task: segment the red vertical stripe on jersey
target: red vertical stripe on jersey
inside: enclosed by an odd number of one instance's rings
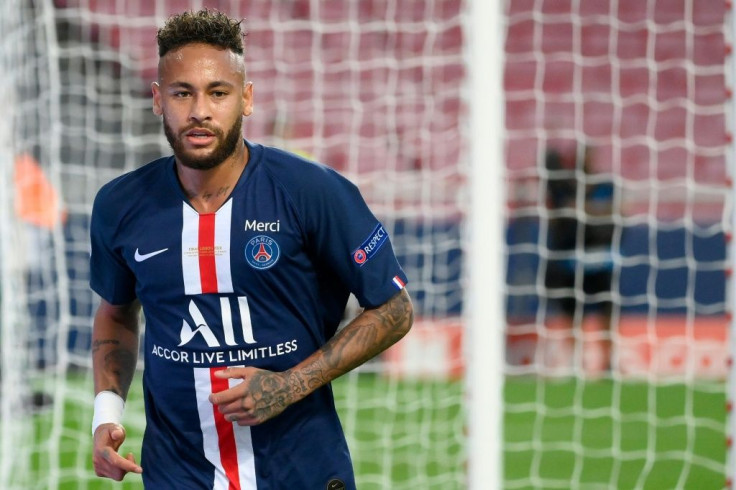
[[[215,220],[216,214],[201,214],[199,218],[199,233],[198,240],[200,276],[202,293],[214,293],[218,292],[218,286],[215,257]]]
[[[233,428],[233,423],[227,420],[217,407],[214,407],[214,414],[216,430],[218,435],[219,446],[221,463],[229,481],[229,490],[241,490],[238,465],[238,459],[234,433]],[[229,380],[215,377],[215,372],[225,369],[224,367],[210,369],[210,374],[212,389],[214,393],[229,389]]]

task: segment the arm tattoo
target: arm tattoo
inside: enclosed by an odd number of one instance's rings
[[[121,343],[117,340],[111,339],[109,340],[95,340],[92,345],[92,353],[94,354],[103,346],[109,344],[115,345],[119,345]]]
[[[135,371],[136,363],[136,355],[128,350],[122,349],[115,349],[106,354],[104,358],[104,364],[105,370],[107,370],[114,374],[123,386],[130,386]]]
[[[127,389],[122,387],[127,387],[131,384],[135,371],[137,359],[136,353],[120,347],[120,342],[115,339],[107,339],[105,340],[95,340],[92,347],[93,355],[106,345],[114,346],[112,349],[105,353],[102,359],[102,364],[104,371],[109,372],[117,381],[114,385],[103,388],[115,393],[122,397],[125,396]]]
[[[311,362],[298,372],[290,372],[289,377],[289,385],[295,393],[305,395],[362,364],[382,352],[402,338],[409,330],[413,322],[413,309],[408,294],[404,290],[385,303],[377,308],[365,311],[325,344],[321,350],[322,355],[315,357]]]
[[[286,377],[279,376],[269,372],[260,372],[251,377],[248,386],[248,392],[253,399],[256,407],[259,407],[254,414],[257,418],[264,420],[268,419],[281,412],[292,403],[293,397],[289,383]]]

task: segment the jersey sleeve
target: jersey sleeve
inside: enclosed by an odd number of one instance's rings
[[[304,219],[309,249],[321,265],[331,268],[341,281],[347,285],[363,307],[376,307],[386,302],[404,287],[408,280],[395,255],[388,232],[372,213],[355,185],[329,167],[317,166],[317,175],[309,189],[300,193],[298,206]]]
[[[90,229],[91,246],[90,265],[90,287],[106,301],[114,305],[127,304],[136,299],[135,288],[136,280],[132,272],[124,261],[119,248],[115,246],[116,231],[118,230],[120,219],[117,211],[118,207],[109,199],[109,185],[100,190],[94,201]]]

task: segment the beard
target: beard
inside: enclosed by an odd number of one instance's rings
[[[181,138],[175,133],[164,117],[163,122],[165,135],[178,161],[186,167],[197,170],[208,170],[216,167],[233,154],[237,147],[238,143],[242,138],[242,119],[238,117],[235,123],[223,138],[223,131],[200,125],[197,127],[203,127],[214,133],[218,141],[217,145],[213,151],[208,155],[198,156],[187,153]],[[183,133],[190,129],[186,129]]]

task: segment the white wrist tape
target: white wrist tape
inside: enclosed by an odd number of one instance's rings
[[[94,402],[94,412],[92,424],[92,436],[100,425],[108,423],[120,424],[122,419],[125,402],[120,396],[113,392],[109,391],[101,391],[96,396]]]

